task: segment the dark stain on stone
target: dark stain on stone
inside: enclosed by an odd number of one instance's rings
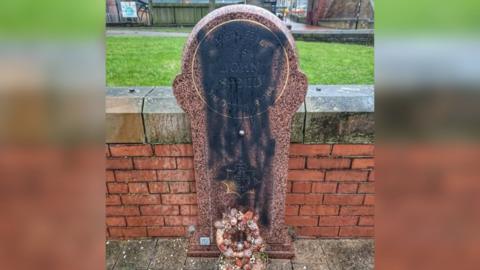
[[[197,52],[197,59],[202,75],[199,82],[201,94],[208,106],[206,110],[209,155],[208,165],[214,172],[216,181],[231,180],[233,174],[240,193],[235,207],[255,209],[260,215],[261,225],[270,226],[269,210],[272,199],[272,159],[274,155],[276,141],[272,136],[269,119],[269,107],[274,104],[283,87],[286,64],[284,50],[287,39],[282,32],[275,33],[263,27],[247,21],[231,21],[220,26],[207,34],[201,30],[197,36],[200,45]],[[244,135],[239,134],[240,129],[244,131]],[[240,167],[244,172],[237,171]]]

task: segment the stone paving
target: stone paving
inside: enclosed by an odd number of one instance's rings
[[[185,239],[178,238],[176,239],[157,239],[135,240],[111,240],[106,242],[106,269],[133,269],[144,270],[148,269],[157,270],[215,270],[216,258],[186,258],[187,245]],[[351,240],[295,240],[295,247],[296,257],[290,260],[271,259],[267,270],[365,270],[374,269],[374,240]]]
[[[147,30],[138,30],[134,28],[130,29],[118,29],[110,28],[106,30],[106,35],[109,36],[130,36],[151,37],[188,37],[189,33],[175,32],[162,32],[151,30],[145,29]]]
[[[188,37],[189,33],[182,31],[176,32],[172,32],[162,31],[162,27],[140,27],[142,28],[134,27],[129,28],[123,27],[108,27],[106,30],[106,36],[135,36],[158,37]],[[330,29],[326,28],[298,23],[288,19],[283,22],[290,25],[293,32],[299,31],[302,32],[316,32]]]

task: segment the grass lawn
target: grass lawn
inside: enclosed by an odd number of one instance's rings
[[[106,46],[106,62],[107,86],[170,86],[176,74],[180,72],[181,55],[186,38],[144,37],[107,37]],[[374,84],[374,51],[373,47],[354,45],[296,41],[300,57],[300,66],[307,75],[310,84]]]

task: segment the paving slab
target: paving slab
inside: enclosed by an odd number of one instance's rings
[[[183,269],[184,265],[187,258],[187,248],[186,250],[187,245],[186,240],[182,238],[178,238],[176,239],[158,239],[157,243],[152,260],[148,268],[154,270],[160,270]]]
[[[327,259],[325,254],[322,249],[321,245],[321,241],[312,239],[313,240],[305,240],[297,240],[294,242],[295,250],[295,257],[292,261],[295,263],[311,264],[318,265],[327,265]]]
[[[186,261],[184,270],[216,270],[216,264],[218,259],[216,258],[207,258],[197,257],[199,258],[188,257]]]
[[[331,270],[347,270],[351,269],[360,270],[374,269],[374,242],[370,240],[325,240],[320,242],[329,266]]]
[[[130,37],[134,36],[141,37],[188,37],[189,33],[173,32],[166,32],[143,30],[131,30],[125,29],[117,30],[109,29],[105,32],[107,36],[123,36]]]
[[[123,250],[123,242],[125,241],[110,240],[106,242],[106,269],[111,270],[114,266],[118,258],[122,252]]]
[[[318,264],[300,263],[292,263],[292,269],[295,270],[330,270],[330,269],[327,265],[323,264]]]
[[[187,241],[183,238],[170,239],[158,238],[156,239],[132,240],[110,240],[106,242],[106,269],[111,270],[123,269],[136,270],[216,270],[217,258],[195,258],[187,257]],[[374,270],[374,241],[367,239],[297,239],[294,243],[296,256],[293,260],[271,259],[267,269],[274,270]]]
[[[148,268],[154,252],[157,240],[127,240],[122,247],[121,252],[113,269],[117,270],[124,269],[140,269]]]

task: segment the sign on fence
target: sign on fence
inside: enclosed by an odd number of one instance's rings
[[[121,7],[122,17],[127,18],[137,18],[137,14],[136,3],[134,2],[128,1],[130,2],[121,2]]]

